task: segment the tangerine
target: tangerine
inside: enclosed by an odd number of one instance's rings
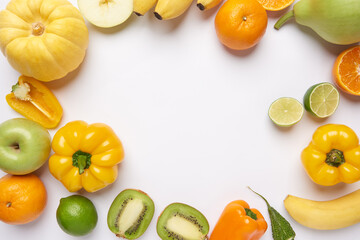
[[[32,174],[25,175],[21,176],[17,176],[8,174],[0,179],[0,220],[8,224],[16,225],[29,223],[39,217],[43,211],[46,205],[47,197],[47,193],[44,185],[42,181],[36,175]]]
[[[341,89],[347,93],[354,95],[360,96],[360,46],[356,46],[342,52],[337,58],[333,67],[333,73],[335,82]]]
[[[222,5],[217,14],[215,20],[215,29],[220,42],[229,48],[237,50],[242,50],[250,48],[256,45],[264,35],[266,30],[268,20],[266,11],[262,5],[256,0],[228,0]]]

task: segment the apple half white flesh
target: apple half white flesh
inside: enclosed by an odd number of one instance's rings
[[[24,175],[33,172],[42,166],[47,160],[51,150],[51,138],[49,132],[39,124],[33,121],[23,118],[14,118],[6,121],[0,124],[0,169],[10,174],[17,175]]]
[[[119,25],[125,21],[129,18],[133,11],[133,0],[78,0],[78,6],[80,11],[87,20],[96,26],[104,28],[108,28],[113,27]]]

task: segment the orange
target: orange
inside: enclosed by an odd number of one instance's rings
[[[28,223],[34,220],[40,216],[46,206],[47,196],[46,190],[44,185],[40,179],[36,176],[32,174],[21,176],[17,176],[8,174],[0,179],[0,220],[6,223],[15,225]]]
[[[336,84],[343,90],[347,93],[354,95],[360,96],[360,46],[356,46],[342,52],[337,58],[334,65],[333,69],[333,73]]]
[[[257,0],[228,0],[222,5],[217,14],[215,20],[215,29],[220,42],[229,48],[237,50],[242,50],[250,48],[257,44],[265,33],[268,20],[266,11]]]
[[[291,5],[294,1],[295,0],[257,0],[266,10],[271,11],[278,11],[282,10]]]

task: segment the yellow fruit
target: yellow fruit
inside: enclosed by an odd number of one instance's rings
[[[88,44],[88,31],[83,18],[79,11],[70,3],[66,0],[11,0],[4,11],[0,11],[0,48],[2,52],[7,58],[12,67],[24,75],[46,82],[61,78],[77,68],[83,60]]]
[[[315,201],[301,198],[289,195],[284,201],[285,208],[294,219],[299,223],[310,228],[322,230],[330,230],[344,228],[360,222],[360,189],[351,193],[336,199],[328,201]]]
[[[157,4],[156,5],[154,15],[160,20],[167,20],[172,19],[178,17],[188,10],[193,1],[194,0],[158,0]]]

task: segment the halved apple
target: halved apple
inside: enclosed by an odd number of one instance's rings
[[[125,21],[129,18],[133,11],[133,0],[78,0],[78,6],[80,11],[84,16],[87,20],[96,26],[104,28],[108,28],[113,27],[119,25]]]

